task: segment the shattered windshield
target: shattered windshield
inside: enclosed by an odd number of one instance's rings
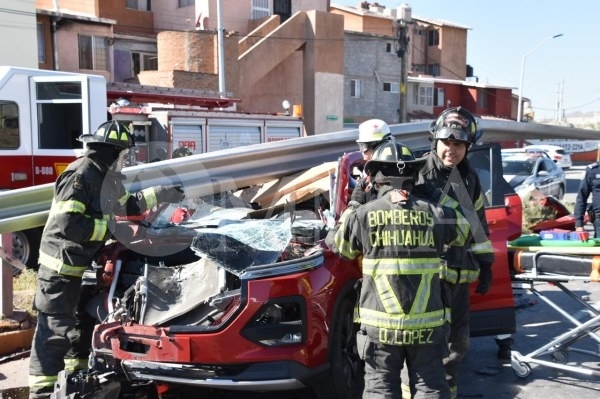
[[[285,219],[263,220],[231,220],[226,224],[216,228],[204,228],[196,229],[197,233],[193,240],[191,248],[199,257],[206,257],[233,274],[239,276],[250,266],[273,263],[277,260],[288,245],[292,237],[291,222],[290,218]]]

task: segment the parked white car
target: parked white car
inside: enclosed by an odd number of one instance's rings
[[[529,145],[522,148],[527,152],[539,150],[546,152],[553,161],[562,167],[563,171],[572,167],[572,163],[571,156],[566,150],[559,146],[554,145],[542,144],[537,144],[533,145]]]

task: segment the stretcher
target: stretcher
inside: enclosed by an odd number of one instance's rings
[[[567,364],[569,360],[569,351],[600,358],[600,311],[572,292],[566,285],[570,282],[578,281],[585,282],[599,281],[600,271],[600,247],[587,248],[569,247],[509,247],[512,283],[513,289],[525,289],[547,304],[570,322],[574,326],[526,355],[516,351],[511,351],[511,366],[516,376],[523,378],[530,376],[532,363],[556,369],[563,370],[590,376],[600,376],[600,368],[596,369],[582,364]],[[577,312],[567,311],[535,288],[535,283],[545,282],[553,284],[574,301],[583,311]],[[573,347],[585,338],[595,341],[597,349],[594,351]],[[542,356],[549,356],[551,361],[543,360]],[[575,319],[574,314],[586,316]]]

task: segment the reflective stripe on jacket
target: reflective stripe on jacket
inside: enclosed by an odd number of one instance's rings
[[[426,163],[422,166],[414,188],[414,192],[431,200],[438,204],[450,207],[465,215],[471,227],[471,235],[462,246],[454,242],[442,257],[444,261],[440,273],[441,278],[451,283],[469,283],[477,280],[479,276],[480,264],[492,264],[494,260],[494,252],[492,243],[489,239],[489,231],[485,214],[484,199],[478,176],[465,159],[456,167],[450,168],[445,166],[436,154],[430,153],[426,157]]]
[[[438,207],[425,200],[411,196],[404,202],[392,202],[388,193],[378,199],[359,207],[345,218],[334,238],[335,252],[348,259],[354,259],[362,254],[363,282],[356,314],[360,323],[365,326],[395,331],[440,327],[450,319],[449,305],[443,302],[439,278],[440,258],[444,246],[454,241],[464,242],[469,232],[467,222],[460,213],[446,207]]]
[[[85,155],[72,162],[58,178],[55,184],[54,198],[42,236],[40,248],[39,264],[60,274],[77,277],[81,277],[96,253],[110,236],[108,229],[108,220],[116,215],[139,214],[146,209],[145,201],[140,201],[126,191],[122,183],[123,175],[109,170],[110,160],[105,159],[107,155],[90,150]]]

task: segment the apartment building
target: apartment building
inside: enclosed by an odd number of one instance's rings
[[[511,118],[513,106],[512,88],[479,83],[473,76],[473,68],[466,63],[467,34],[468,27],[442,20],[414,16],[406,5],[391,10],[376,3],[358,2],[356,8],[332,4],[330,12],[344,16],[345,41],[344,58],[344,123],[359,123],[374,116],[396,124],[400,119],[401,67],[401,55],[407,58],[406,104],[408,120],[430,119],[449,106],[464,106],[479,115],[490,115],[507,118]],[[407,17],[406,32],[409,41],[403,41],[400,34],[398,21]]]
[[[343,122],[356,123],[375,117],[394,123],[399,121],[401,83],[400,52],[406,51],[407,61],[406,107],[409,120],[430,119],[448,105],[464,105],[479,115],[511,116],[512,89],[480,84],[470,77],[472,70],[466,63],[467,27],[445,21],[412,16],[408,29],[408,47],[399,43],[397,21],[404,9],[388,9],[366,2],[357,2],[357,8],[331,4],[329,0],[167,0],[36,0],[38,56],[39,68],[100,74],[109,81],[139,83],[147,85],[220,91],[240,99],[236,110],[244,112],[281,112],[283,100],[300,107],[309,135],[340,130]],[[219,3],[221,7],[221,42],[218,33]],[[219,64],[220,51],[225,62]]]

